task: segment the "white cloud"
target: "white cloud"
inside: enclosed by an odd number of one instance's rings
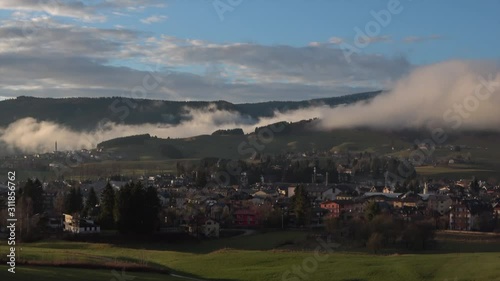
[[[498,131],[500,127],[500,115],[496,112],[500,105],[500,68],[498,64],[479,62],[450,61],[416,69],[409,75],[399,81],[394,89],[376,97],[371,101],[331,108],[327,106],[317,106],[288,111],[275,111],[272,117],[256,120],[236,112],[218,109],[215,105],[197,109],[185,108],[184,121],[177,125],[146,124],[130,125],[109,123],[91,132],[78,132],[52,122],[40,121],[30,118],[21,119],[0,130],[0,140],[7,144],[10,149],[21,149],[28,152],[43,152],[52,151],[54,140],[62,140],[58,143],[62,149],[92,148],[98,143],[105,140],[123,136],[149,133],[163,138],[172,137],[187,137],[210,133],[219,129],[243,128],[246,133],[254,132],[254,128],[282,121],[296,122],[304,119],[320,118],[317,129],[326,130],[345,128],[365,127],[378,129],[439,128],[448,134],[456,130],[477,130],[484,129]]]
[[[7,20],[0,25],[0,63],[0,85],[4,96],[30,95],[43,97],[48,95],[56,97],[67,96],[99,96],[122,95],[141,83],[142,79],[149,74],[144,65],[159,65],[157,72],[164,73],[167,68],[171,74],[160,87],[148,92],[148,98],[184,100],[229,100],[235,102],[261,101],[273,99],[301,100],[299,99],[325,97],[383,88],[409,70],[412,65],[403,57],[390,58],[373,55],[357,54],[350,64],[346,61],[342,50],[324,45],[313,47],[270,46],[244,43],[218,44],[196,39],[185,39],[167,36],[157,37],[124,28],[108,29],[80,26],[59,21],[51,17],[40,17],[23,21]],[[123,61],[142,65],[140,70],[120,63]],[[190,74],[184,69],[195,69]]]
[[[310,42],[308,45],[311,47],[319,47],[323,44],[320,42],[316,42],[317,41],[313,42]]]
[[[154,15],[147,18],[139,20],[145,24],[159,23],[164,21],[169,17],[162,15]]]
[[[337,37],[334,37],[330,38],[328,42],[332,44],[338,45],[343,43],[344,42],[345,42],[343,38]]]
[[[362,44],[368,44],[382,42],[390,42],[392,41],[391,36],[387,35],[383,35],[384,36],[361,37],[360,38],[359,43]]]
[[[255,129],[251,124],[257,122],[236,112],[221,110],[217,109],[215,105],[210,105],[205,108],[197,109],[185,108],[185,117],[190,121],[185,121],[175,126],[170,125],[154,124],[126,125],[122,124],[108,123],[91,132],[79,132],[53,122],[39,121],[33,118],[25,118],[12,123],[7,128],[0,128],[0,140],[7,144],[8,149],[13,150],[19,149],[26,152],[35,153],[49,152],[53,150],[54,141],[58,141],[58,147],[62,150],[72,150],[84,148],[93,148],[100,142],[111,139],[124,136],[142,134],[149,134],[164,138],[171,137],[188,137],[203,134],[210,134],[219,129],[229,129],[237,127],[245,127],[247,131]]]
[[[400,80],[393,89],[385,94],[378,96],[371,102],[345,106],[323,111],[319,117],[323,118],[322,127],[327,129],[338,128],[366,127],[395,129],[404,128],[440,128],[451,131],[456,130],[473,130],[486,129],[498,131],[500,127],[500,115],[496,112],[500,105],[500,68],[498,64],[489,62],[457,61],[449,61],[432,65],[420,67],[414,71],[408,76]]]
[[[431,35],[429,36],[409,36],[402,39],[403,42],[408,43],[416,43],[421,42],[434,40],[438,40],[444,38],[440,35]]]
[[[116,15],[125,15],[120,12],[124,9],[135,12],[144,10],[149,7],[167,7],[163,0],[139,0],[135,1],[129,0],[100,0],[92,1],[90,5],[87,1],[51,1],[29,0],[2,0],[0,3],[0,10],[5,10],[14,11],[13,18],[19,17],[19,12],[27,13],[28,12],[43,13],[50,16],[66,17],[85,22],[104,22],[107,18],[105,13],[110,12]]]
[[[351,63],[346,60],[344,52],[338,48],[316,44],[306,47],[294,47],[281,45],[275,46],[269,46],[253,44],[218,44],[203,42],[195,44],[190,40],[183,40],[178,38],[166,37],[156,40],[153,44],[158,44],[158,49],[144,50],[153,61],[178,66],[196,65],[201,66],[214,63],[223,65],[228,69],[231,76],[245,80],[259,82],[279,81],[285,83],[300,83],[321,86],[340,86],[373,84],[374,81],[388,81],[396,79],[409,70],[411,66],[407,60],[401,57],[391,58],[377,55],[359,54],[351,57]]]
[[[41,12],[51,16],[56,16],[67,17],[87,21],[104,21],[105,17],[97,13],[96,7],[87,5],[83,2],[79,1],[66,2],[56,1],[25,0],[2,0],[0,3],[0,10],[7,10],[25,12]]]

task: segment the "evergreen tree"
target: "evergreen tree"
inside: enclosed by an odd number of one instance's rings
[[[54,210],[56,213],[61,214],[65,212],[66,210],[66,198],[63,192],[64,191],[59,191],[56,196],[54,200],[53,205]]]
[[[207,174],[203,168],[199,168],[197,171],[196,180],[196,186],[202,188],[206,186],[207,184]]]
[[[307,192],[304,186],[300,185],[295,188],[295,193],[292,199],[292,203],[296,218],[296,225],[301,226],[308,224],[310,220],[311,212],[311,205],[308,196]]]
[[[69,194],[66,196],[65,201],[65,212],[69,214],[73,214],[82,212],[83,206],[83,200],[80,188],[73,188],[73,186],[70,190]]]
[[[139,234],[150,234],[155,230],[159,223],[158,215],[160,210],[160,203],[156,189],[152,187],[144,188],[141,183],[129,183],[120,189],[116,195],[115,206],[115,219],[119,231],[124,234],[130,233]]]
[[[144,197],[142,217],[142,221],[143,223],[140,228],[144,233],[148,234],[153,232],[159,226],[160,220],[158,215],[161,209],[161,203],[159,199],[157,191],[154,187],[148,187],[144,192]]]
[[[65,197],[64,208],[64,212],[67,213],[73,213],[74,209],[74,200],[76,192],[77,191],[73,188],[71,188],[69,192]]]
[[[471,181],[469,185],[469,187],[471,191],[471,193],[475,194],[475,195],[479,194],[480,188],[479,183],[476,177],[474,176]]]
[[[21,197],[22,197],[26,199],[30,198],[32,203],[32,210],[34,214],[43,213],[44,209],[43,202],[43,190],[42,183],[37,179],[33,180],[29,179],[24,186],[20,191]]]
[[[108,182],[101,194],[100,207],[99,221],[102,228],[106,229],[110,229],[114,227],[114,220],[115,198],[115,192],[112,186]]]
[[[74,208],[77,213],[81,212],[83,209],[83,196],[80,187],[77,187],[75,193],[73,200],[72,198]]]
[[[89,194],[86,201],[84,210],[84,214],[87,216],[95,216],[96,214],[95,212],[96,208],[96,204],[97,206],[99,202],[97,196],[93,187],[92,187],[89,192]]]
[[[138,218],[137,214],[140,210],[133,210],[136,208],[132,204],[132,190],[134,186],[133,184],[127,184],[121,188],[115,195],[114,212],[114,219],[116,223],[117,229],[122,233],[126,233],[134,228],[136,221]]]

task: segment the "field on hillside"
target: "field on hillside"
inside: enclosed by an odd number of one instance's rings
[[[66,178],[77,179],[83,179],[105,177],[111,175],[122,175],[135,176],[152,175],[170,173],[176,174],[176,164],[178,161],[183,162],[196,162],[197,159],[167,160],[169,159],[161,160],[150,160],[142,159],[144,160],[130,161],[106,161],[94,163],[88,163],[69,169],[66,175]]]
[[[401,149],[409,148],[410,144],[401,140],[395,135],[366,130],[349,130],[345,129],[328,132],[306,131],[290,134],[274,135],[264,134],[260,139],[254,134],[243,136],[215,136],[205,135],[180,139],[160,139],[152,138],[144,142],[144,145],[129,145],[123,144],[105,148],[117,154],[138,157],[148,157],[148,159],[171,159],[170,155],[176,156],[173,158],[195,158],[214,157],[238,159],[247,159],[252,155],[249,151],[253,149],[261,153],[270,154],[292,152],[301,152],[317,150],[323,151],[336,150],[343,152],[348,149],[352,152],[370,151],[382,153],[387,153],[391,151],[391,144]]]
[[[196,244],[181,244],[175,245],[167,243],[151,244],[138,241],[135,245],[127,245],[93,244],[76,242],[50,241],[22,245],[21,256],[22,260],[51,262],[53,263],[69,261],[74,262],[100,263],[110,261],[146,264],[155,268],[169,269],[180,275],[206,280],[246,281],[269,280],[367,280],[403,280],[408,281],[419,280],[500,280],[500,251],[496,252],[490,246],[489,251],[478,253],[471,252],[457,253],[453,250],[431,253],[407,254],[376,256],[360,252],[339,252],[289,251],[282,249],[282,245],[304,241],[306,233],[300,232],[291,232],[287,233],[275,232],[207,241]],[[5,267],[0,267],[0,279],[5,280],[114,280],[111,271],[54,268],[48,267],[19,266],[16,279],[4,279],[9,276]],[[136,276],[136,280],[179,280],[164,275],[129,272],[129,276]],[[0,249],[3,254],[7,248],[3,244]],[[299,275],[293,272],[295,267],[300,269]],[[36,278],[37,274],[41,274],[43,278]]]
[[[93,178],[119,174],[130,176],[138,176],[147,174],[174,173],[176,162],[196,163],[200,158],[211,157],[249,160],[253,153],[270,154],[313,151],[326,151],[344,153],[370,152],[376,155],[407,158],[412,153],[412,149],[417,139],[427,139],[423,137],[415,137],[402,133],[355,129],[341,129],[327,132],[311,131],[298,131],[293,133],[270,136],[260,139],[255,134],[228,136],[213,136],[207,135],[178,139],[161,139],[152,137],[145,139],[143,144],[121,142],[107,146],[105,150],[126,160],[116,161],[106,161],[95,163],[88,163],[71,168],[65,177],[74,179]],[[464,163],[460,164],[418,167],[417,171],[421,176],[428,177],[468,178],[474,176],[484,179],[493,178],[500,179],[500,148],[498,144],[500,137],[496,135],[487,137],[466,135],[460,135],[438,145],[436,149],[429,153],[432,158],[445,164],[451,159],[465,159]],[[22,178],[35,176],[44,179],[54,178],[55,174],[50,171],[25,171],[18,169]],[[450,151],[450,147],[461,146],[460,151]]]

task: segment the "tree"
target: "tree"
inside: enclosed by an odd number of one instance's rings
[[[164,212],[166,220],[166,224],[169,226],[176,226],[176,223],[178,216],[177,212],[175,208],[169,208]]]
[[[226,226],[231,224],[233,220],[233,218],[230,211],[229,207],[227,206],[228,205],[224,206],[221,217],[222,224]]]
[[[32,234],[31,219],[34,213],[33,208],[33,202],[31,197],[25,196],[21,196],[16,204],[17,204],[18,223],[17,225],[21,240],[29,240]]]
[[[268,210],[266,218],[264,223],[266,227],[275,228],[280,228],[285,227],[285,223],[284,212],[279,208],[276,208]]]
[[[38,214],[43,213],[44,208],[43,203],[43,188],[41,182],[37,179],[34,181],[30,179],[28,179],[28,180],[24,186],[20,191],[21,197],[24,197],[25,199],[30,198],[33,205],[32,204],[33,212],[34,214]]]
[[[124,234],[132,233],[137,234],[150,234],[159,226],[159,219],[158,215],[160,210],[160,203],[156,189],[153,187],[144,188],[140,182],[136,183],[131,182],[127,184],[118,191],[115,197],[115,220],[119,231]]]
[[[59,191],[56,196],[53,203],[54,211],[59,214],[61,214],[65,212],[65,200],[66,198],[63,192],[61,191]]]
[[[369,227],[365,221],[358,218],[356,218],[346,222],[346,224],[348,231],[349,235],[348,237],[352,239],[354,241],[359,243],[359,244],[364,246],[365,243],[370,236],[371,235]]]
[[[376,178],[377,178],[381,175],[381,171],[383,167],[382,165],[382,161],[377,157],[373,157],[370,163],[370,172],[371,172],[373,177]]]
[[[77,187],[76,190],[75,194],[73,200],[72,198],[73,204],[75,209],[78,213],[82,211],[84,206],[83,205],[83,196],[80,187]]]
[[[147,234],[151,233],[158,228],[160,221],[158,215],[161,209],[161,203],[159,199],[157,191],[154,187],[149,187],[145,190],[141,190],[141,192],[144,192],[143,208],[142,217],[142,222],[141,229],[143,233]]]
[[[402,237],[407,247],[407,248],[415,250],[423,250],[427,248],[429,242],[434,238],[435,232],[434,224],[424,221],[419,222],[413,223],[407,226],[407,227],[403,232]]]
[[[71,214],[76,214],[81,212],[83,208],[83,200],[80,188],[76,188],[72,187],[69,192],[65,199],[65,212]]]
[[[103,229],[112,229],[114,226],[114,220],[115,198],[115,192],[113,188],[109,182],[108,182],[101,194],[100,207],[99,221]]]
[[[341,226],[341,222],[339,218],[330,217],[330,218],[325,219],[325,229],[328,233],[333,234],[340,230]]]
[[[371,220],[370,224],[371,232],[374,233],[380,233],[383,237],[383,245],[391,244],[395,244],[399,236],[400,236],[401,230],[400,224],[397,223],[390,214],[381,214],[376,216]]]
[[[295,193],[292,199],[292,203],[296,218],[296,225],[301,226],[305,225],[310,222],[311,208],[310,201],[308,197],[307,191],[306,191],[304,186],[300,185],[295,188]]]
[[[469,187],[472,193],[477,195],[478,193],[479,195],[480,188],[479,183],[476,177],[473,177],[469,185]]]
[[[196,178],[196,186],[202,188],[206,186],[207,184],[207,174],[203,168],[199,168],[197,171]]]
[[[134,228],[135,221],[138,219],[137,213],[133,211],[135,206],[132,206],[132,190],[134,186],[131,184],[127,184],[121,188],[115,195],[114,210],[114,220],[116,223],[117,229],[122,233],[126,233],[130,230]]]
[[[379,206],[377,202],[373,201],[370,201],[367,206],[365,210],[365,217],[370,221],[376,216],[380,214],[381,211]]]
[[[93,187],[92,187],[89,192],[89,194],[86,201],[83,213],[87,216],[96,216],[96,206],[97,206],[99,202],[97,196]]]
[[[381,234],[377,232],[373,232],[367,242],[367,248],[371,250],[376,254],[383,246],[384,236]]]

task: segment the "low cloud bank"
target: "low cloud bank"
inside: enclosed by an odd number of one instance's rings
[[[485,62],[463,61],[451,61],[418,68],[406,77],[400,80],[392,90],[377,97],[370,101],[336,107],[318,106],[289,111],[277,109],[273,117],[256,120],[236,112],[220,110],[213,105],[200,109],[185,108],[187,120],[175,126],[159,124],[126,125],[122,124],[108,123],[91,132],[78,132],[52,122],[40,121],[33,118],[25,118],[12,123],[7,128],[0,128],[0,140],[6,144],[6,151],[20,150],[29,153],[40,153],[52,151],[56,140],[60,150],[70,150],[95,147],[99,142],[119,137],[148,133],[163,138],[179,138],[211,133],[219,129],[243,128],[246,133],[252,132],[257,126],[263,126],[281,121],[295,122],[306,119],[321,118],[317,129],[328,130],[340,128],[367,127],[378,129],[439,128],[450,130],[499,130],[500,120],[500,72],[497,64]]]

